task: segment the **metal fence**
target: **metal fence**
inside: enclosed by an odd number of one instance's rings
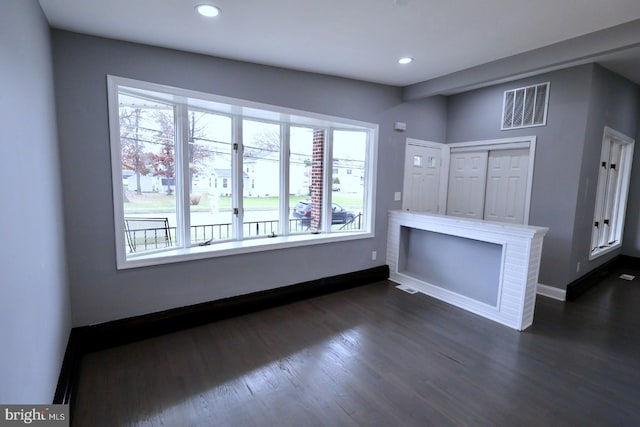
[[[125,235],[128,248],[130,253],[139,252],[174,246],[176,242],[176,227],[169,227],[166,218],[139,218],[131,217],[125,219]],[[233,228],[232,223],[196,225],[191,226],[191,241],[195,244],[206,245],[218,241],[230,240],[233,236]],[[268,220],[266,221],[253,221],[243,223],[243,233],[244,237],[278,236],[280,220]],[[289,234],[301,234],[310,232],[310,221],[306,219],[289,219]],[[338,231],[356,231],[362,229],[362,214],[358,214],[352,221],[342,224],[333,224],[332,229]]]

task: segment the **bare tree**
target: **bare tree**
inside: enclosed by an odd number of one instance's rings
[[[264,157],[272,153],[279,153],[280,149],[280,132],[269,129],[266,129],[254,137],[253,141],[244,144],[244,155],[247,157],[253,157],[257,158]]]
[[[172,182],[175,178],[175,152],[174,148],[175,142],[175,138],[173,114],[163,111],[155,111],[155,117],[159,126],[153,137],[155,143],[161,145],[160,153],[155,153],[151,155],[151,159],[154,176],[160,176],[166,178],[167,188],[167,195],[173,194]]]
[[[150,171],[147,164],[148,153],[145,153],[145,143],[141,139],[140,130],[141,110],[138,108],[134,109],[128,108],[121,108],[119,114],[121,145],[122,164],[124,169],[133,171],[136,176],[136,193],[140,194],[142,192],[141,185],[141,176],[147,175]]]
[[[167,181],[167,193],[172,194],[171,182],[175,179],[175,170],[176,166],[175,157],[175,136],[174,132],[175,128],[172,114],[164,111],[155,111],[155,118],[159,126],[154,135],[154,143],[162,145],[160,153],[152,154],[150,159],[155,176],[159,176],[164,177]],[[196,113],[192,111],[189,118],[188,141],[187,151],[190,177],[190,192],[193,184],[193,177],[197,172],[203,160],[208,157],[208,153],[196,142],[203,137],[203,127],[197,125],[200,118]]]
[[[201,144],[198,144],[198,140],[205,140],[204,127],[197,125],[205,113],[196,115],[196,113],[192,110],[189,119],[188,148],[190,175],[190,192],[193,192],[193,178],[199,171],[204,159],[209,157],[207,150],[203,149]]]

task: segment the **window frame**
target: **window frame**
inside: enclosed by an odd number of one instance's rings
[[[116,76],[108,75],[107,80],[113,199],[114,203],[114,229],[117,270],[124,269],[287,248],[361,239],[374,237],[378,133],[378,124],[354,120],[228,97]],[[182,151],[186,150],[187,130],[182,125],[190,108],[232,117],[232,143],[239,143],[239,152],[233,155],[232,179],[231,183],[234,205],[240,208],[237,215],[233,215],[234,239],[205,246],[182,246],[145,251],[128,257],[124,227],[124,189],[122,175],[118,95],[122,87],[133,96],[147,97],[148,92],[161,96],[151,98],[176,105],[176,173],[176,206],[177,213],[176,235],[183,236],[189,229],[189,193],[185,191],[188,166],[188,160]],[[242,237],[243,217],[242,206],[243,200],[242,119],[279,123],[281,128],[280,181],[280,193],[279,214],[280,224],[287,224],[290,210],[288,189],[289,185],[289,128],[295,126],[325,130],[323,181],[323,230],[318,233],[289,233],[288,226],[281,227],[285,232],[275,237]],[[332,135],[335,130],[355,130],[367,132],[367,149],[365,161],[366,179],[364,188],[362,230],[331,232],[331,211],[326,209],[332,205],[331,177],[332,153]]]
[[[589,261],[621,248],[622,244],[627,203],[629,190],[635,140],[609,127],[604,127],[602,146],[598,167],[598,176],[594,209],[593,224],[590,243]],[[620,149],[618,167],[611,169],[610,158],[611,149],[614,144],[618,144]],[[602,237],[609,237],[607,244],[602,244]],[[611,183],[611,174],[615,174],[615,182]],[[609,225],[605,231],[604,225]]]

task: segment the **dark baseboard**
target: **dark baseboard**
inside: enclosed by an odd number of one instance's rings
[[[369,269],[249,294],[128,318],[85,327],[73,328],[70,335],[53,403],[58,404],[71,404],[74,398],[74,393],[82,358],[85,354],[210,323],[228,318],[262,310],[322,295],[388,279],[389,275],[389,267],[385,265]]]
[[[640,258],[625,255],[621,255],[619,256],[620,260],[620,265],[618,265],[622,268],[627,268],[635,270],[640,270]]]
[[[70,333],[69,339],[67,345],[59,378],[54,396],[53,404],[71,404],[75,384],[75,380],[78,376],[78,372],[83,354],[77,328],[73,328]]]
[[[566,300],[571,302],[598,284],[604,278],[616,269],[623,268],[640,269],[640,258],[623,255],[619,255],[567,285],[566,292]]]

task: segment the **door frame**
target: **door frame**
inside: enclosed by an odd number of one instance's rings
[[[485,150],[490,151],[524,148],[528,148],[529,152],[529,164],[525,199],[524,218],[524,224],[529,225],[534,168],[537,137],[533,135],[531,136],[525,136],[485,140],[479,140],[446,144],[430,141],[407,138],[405,145],[405,154],[407,145],[413,145],[441,149],[441,159],[440,180],[438,200],[438,214],[446,215],[450,161],[450,152],[479,151]],[[406,173],[403,179],[403,193],[405,190]],[[405,208],[405,203],[403,197],[403,211]]]
[[[446,206],[448,186],[449,151],[449,147],[447,144],[424,140],[420,140],[411,138],[407,138],[405,144],[405,156],[403,160],[403,166],[406,161],[406,147],[410,145],[439,149],[441,154],[440,159],[440,174],[438,194],[438,214],[445,215],[446,213]],[[406,171],[403,171],[403,192],[404,194],[402,206],[402,210],[406,210],[406,182],[407,178]],[[447,174],[443,173],[446,168]]]
[[[524,219],[524,225],[529,225],[529,221],[534,169],[535,160],[536,136],[524,136],[498,139],[462,142],[447,144],[449,148],[450,152],[489,151],[529,148],[529,166],[527,180],[527,184],[525,196]],[[446,180],[448,181],[448,173],[449,165],[447,165],[447,175]],[[448,192],[448,182],[447,183],[447,194]]]

